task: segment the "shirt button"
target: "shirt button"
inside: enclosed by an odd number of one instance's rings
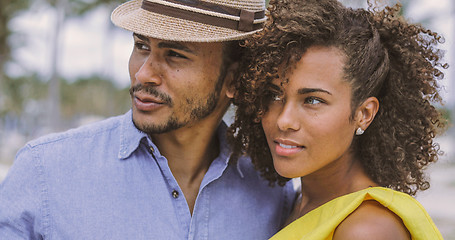
[[[149,151],[152,155],[154,153],[154,149],[151,145],[149,148]]]
[[[179,196],[179,192],[176,190],[175,189],[172,193],[172,197],[175,199],[177,199]]]

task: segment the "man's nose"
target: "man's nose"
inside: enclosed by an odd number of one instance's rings
[[[141,67],[140,68],[135,75],[136,80],[145,85],[160,85],[162,82],[162,78],[163,74],[162,73],[161,64],[152,53],[145,60]]]

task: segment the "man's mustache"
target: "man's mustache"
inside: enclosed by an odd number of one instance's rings
[[[130,86],[129,92],[132,97],[134,97],[134,93],[137,92],[144,92],[159,99],[159,100],[165,102],[163,103],[170,105],[171,107],[173,103],[171,97],[168,95],[160,91],[154,86],[139,84],[136,85],[131,87]]]

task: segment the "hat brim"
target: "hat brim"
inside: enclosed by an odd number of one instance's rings
[[[182,19],[164,15],[148,11],[141,8],[142,0],[132,0],[119,6],[112,12],[111,19],[113,23],[117,26],[138,34],[153,38],[172,41],[193,42],[219,42],[243,39],[261,30],[261,29],[248,32],[244,32],[227,28],[220,27]]]

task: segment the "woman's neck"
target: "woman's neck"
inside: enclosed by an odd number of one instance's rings
[[[301,197],[294,210],[299,214],[294,214],[297,218],[302,216],[320,206],[338,197],[373,186],[377,186],[377,184],[368,177],[361,165],[360,161],[352,159],[347,161],[346,159],[340,159],[307,176],[301,177]]]

